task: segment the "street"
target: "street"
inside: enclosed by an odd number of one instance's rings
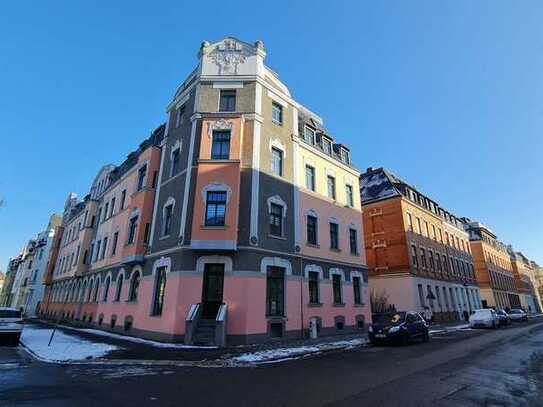
[[[0,347],[0,406],[88,406],[93,405],[116,406],[230,405],[255,406],[299,406],[303,405],[352,406],[378,405],[393,406],[485,406],[489,405],[518,406],[542,405],[543,395],[540,390],[543,379],[543,323],[532,321],[528,324],[519,323],[497,330],[464,330],[434,333],[430,342],[401,347],[365,347],[297,360],[243,368],[200,368],[188,367],[72,364],[68,365],[49,364],[36,361],[21,348]]]

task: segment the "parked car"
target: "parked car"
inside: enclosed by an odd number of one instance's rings
[[[505,310],[501,309],[499,310],[497,310],[496,313],[498,317],[499,322],[499,326],[505,326],[510,324],[511,322],[511,320],[508,314]]]
[[[521,309],[511,309],[509,313],[510,319],[517,322],[520,321],[524,321],[524,322],[528,321],[528,317],[526,313]]]
[[[0,307],[0,338],[2,339],[6,338],[10,343],[14,345],[18,345],[23,328],[24,322],[22,316],[21,311],[13,308]]]
[[[470,327],[475,328],[498,328],[499,324],[499,319],[497,313],[492,309],[478,309],[469,317],[469,321]]]
[[[424,319],[416,312],[409,311],[407,312],[397,312],[381,314],[375,314],[373,317],[373,322],[368,329],[368,336],[372,344],[395,343],[407,344],[416,339],[420,339],[426,343],[429,339],[429,332],[428,325]]]

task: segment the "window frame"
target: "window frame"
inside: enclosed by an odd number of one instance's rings
[[[210,156],[210,160],[230,160],[230,153],[231,141],[232,137],[231,130],[213,130],[212,134],[212,138]],[[217,145],[217,148],[213,147]],[[214,151],[218,149],[220,151]]]
[[[273,124],[281,125],[283,124],[284,114],[283,110],[283,106],[279,103],[275,101],[272,101],[271,119]],[[275,117],[277,112],[278,118]]]
[[[224,190],[213,190],[206,192],[206,203],[204,217],[204,226],[209,227],[222,227],[226,226],[227,206],[228,196],[228,192]],[[223,209],[222,224],[216,220],[221,218],[217,217],[218,211],[222,204]],[[208,217],[211,209],[213,204],[215,214],[214,218]],[[215,196],[220,196],[218,195],[224,196],[224,200],[210,199]],[[211,219],[215,219],[215,221],[211,222],[210,218]]]
[[[219,101],[218,112],[235,112],[236,110],[237,98],[237,94],[236,89],[220,89],[219,96]],[[231,107],[231,103],[233,99],[233,104]],[[225,104],[222,102],[225,101]]]
[[[284,237],[284,224],[283,220],[284,214],[284,206],[279,203],[275,202],[271,202],[269,208],[269,235],[273,237]],[[278,219],[280,224],[276,225],[272,222],[272,218]],[[274,228],[279,228],[279,234],[274,233]],[[279,210],[279,214],[274,213],[274,208]]]

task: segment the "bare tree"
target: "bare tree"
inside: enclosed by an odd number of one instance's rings
[[[373,290],[370,293],[370,298],[371,308],[373,313],[379,313],[392,312],[396,311],[395,306],[388,303],[388,296],[385,291],[377,292]]]

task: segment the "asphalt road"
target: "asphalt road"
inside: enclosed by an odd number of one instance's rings
[[[430,342],[401,347],[367,347],[298,360],[246,368],[189,368],[154,366],[102,366],[45,364],[34,360],[21,348],[0,347],[0,406],[209,406],[377,406],[543,406],[543,322],[532,321],[528,324],[515,324],[508,328],[496,330],[471,330],[435,334]]]

